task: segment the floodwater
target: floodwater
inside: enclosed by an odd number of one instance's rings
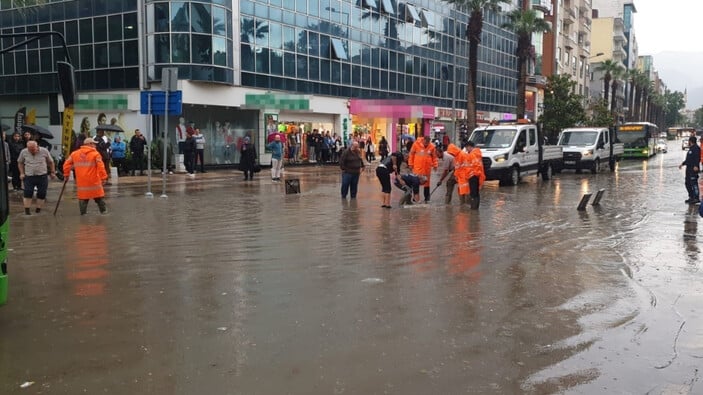
[[[0,308],[0,393],[237,394],[631,394],[703,393],[699,369],[703,361],[702,281],[697,209],[684,204],[683,171],[677,168],[684,154],[672,151],[645,161],[623,161],[615,173],[577,174],[568,170],[547,182],[530,177],[514,188],[487,182],[479,211],[441,203],[445,188],[438,189],[431,204],[385,210],[380,208],[380,188],[372,171],[362,175],[357,202],[341,201],[336,167],[287,168],[285,178],[300,178],[302,194],[286,195],[284,183],[271,183],[265,169],[254,182],[244,182],[240,172],[213,171],[190,180],[181,175],[170,175],[164,199],[159,178],[153,180],[154,199],[145,198],[145,177],[126,178],[108,190],[109,214],[101,217],[92,201],[87,216],[80,217],[71,183],[55,218],[51,215],[61,184],[53,184],[45,213],[25,217],[21,212],[19,197],[14,196],[10,248],[10,294],[8,304]],[[575,210],[581,195],[604,189],[601,205]],[[393,190],[394,207],[400,195]]]

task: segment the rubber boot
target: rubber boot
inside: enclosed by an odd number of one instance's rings
[[[480,197],[470,197],[470,208],[473,210],[477,210],[479,207],[480,201]]]
[[[106,214],[107,212],[107,210],[105,202],[103,198],[97,198],[95,200],[99,208],[101,214]]]
[[[79,205],[80,213],[81,215],[85,215],[87,212],[88,200],[79,200]]]
[[[462,205],[466,204],[466,199],[468,195],[459,195],[459,204]]]

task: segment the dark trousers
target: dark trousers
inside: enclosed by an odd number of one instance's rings
[[[12,179],[12,184],[14,189],[21,189],[22,182],[20,178],[18,163],[16,161],[10,163],[10,168],[9,168]]]
[[[480,204],[479,183],[479,176],[474,176],[469,179],[469,185],[470,191],[469,195],[471,199],[470,203],[472,209],[478,209]]]
[[[201,172],[205,172],[204,167],[204,149],[196,149],[195,156],[194,164],[194,168],[197,167],[198,163],[200,163],[200,170]]]
[[[132,158],[132,175],[134,175],[137,168],[140,170],[140,173],[143,173],[144,169],[144,157],[143,153],[134,153],[133,151]]]
[[[195,153],[191,151],[184,151],[183,156],[184,154],[184,165],[188,174],[193,174],[195,170]]]
[[[358,188],[358,183],[360,175],[359,173],[354,174],[345,172],[342,175],[341,195],[343,199],[346,199],[347,194],[350,193],[350,197],[355,200]]]
[[[128,173],[128,172],[125,168],[125,158],[113,158],[112,160],[113,166],[117,168],[117,170],[118,176],[124,174]]]
[[[690,199],[695,200],[699,200],[699,191],[698,180],[699,178],[697,173],[692,171],[686,170],[685,186],[687,190]]]

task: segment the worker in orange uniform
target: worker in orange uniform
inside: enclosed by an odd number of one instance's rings
[[[429,204],[430,196],[430,179],[432,168],[436,169],[438,166],[438,162],[435,151],[436,150],[435,145],[431,143],[429,135],[416,141],[411,148],[408,158],[408,165],[412,173],[425,176],[427,180],[420,186],[423,186],[424,202]]]
[[[468,175],[470,203],[471,208],[476,210],[479,208],[480,200],[480,190],[486,178],[480,149],[475,147],[475,144],[470,140],[465,148],[469,156],[469,175]]]
[[[96,141],[91,138],[86,138],[80,148],[72,153],[63,165],[63,170],[67,181],[70,176],[72,168],[75,170],[75,174],[80,213],[82,215],[86,214],[89,200],[94,199],[98,206],[101,214],[106,214],[107,210],[104,198],[105,195],[103,185],[107,182],[108,176],[101,155],[96,149]]]

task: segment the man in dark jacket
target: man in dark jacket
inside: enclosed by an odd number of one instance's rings
[[[690,204],[700,204],[699,195],[698,176],[701,160],[701,150],[697,143],[695,136],[689,136],[689,149],[685,160],[680,164],[679,169],[686,165],[685,176],[685,186],[688,192],[689,198],[684,202]]]
[[[131,174],[133,177],[138,166],[140,171],[140,175],[144,175],[144,155],[145,147],[147,143],[144,135],[140,131],[139,129],[135,129],[134,134],[130,140],[129,144],[132,155],[132,165]]]
[[[354,141],[350,147],[342,153],[339,164],[342,171],[342,180],[341,193],[342,199],[346,199],[347,194],[350,193],[351,199],[355,199],[357,194],[358,184],[361,171],[364,169],[364,164],[358,142]]]

